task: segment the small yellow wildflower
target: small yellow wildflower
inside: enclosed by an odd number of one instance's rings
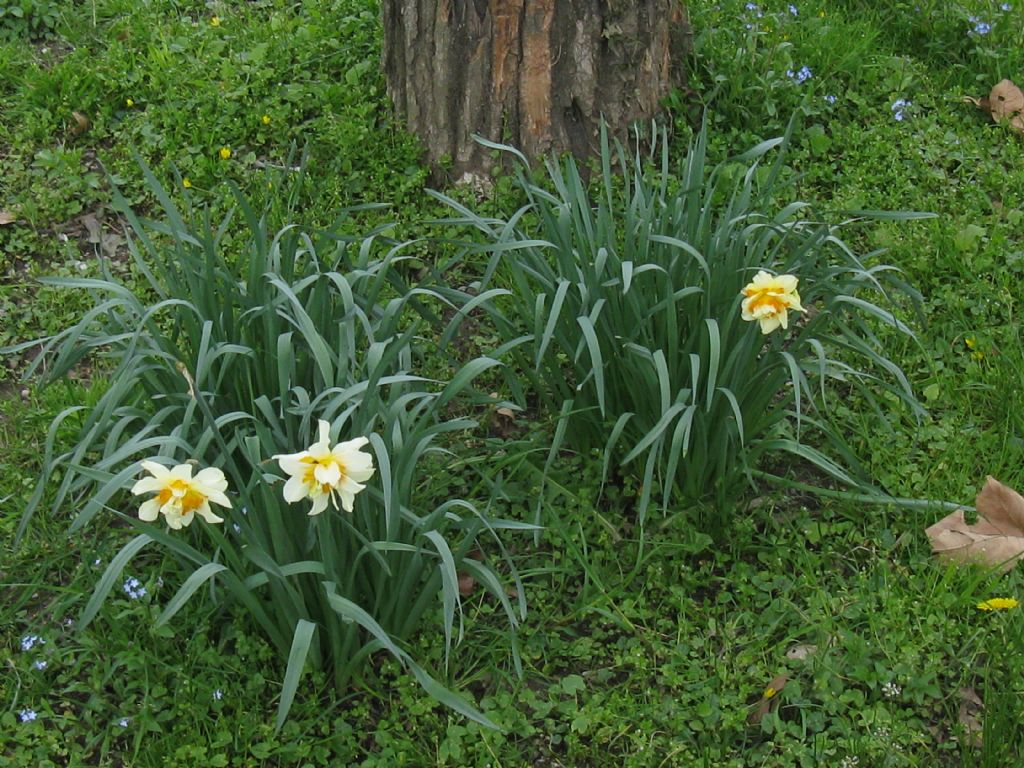
[[[184,177],[182,181],[182,186],[187,189],[189,189],[193,187],[192,183],[188,177]]]
[[[134,107],[135,103],[132,98],[127,98],[125,102],[127,108],[131,108]]]
[[[821,18],[825,18],[826,14],[824,10],[821,10],[819,13],[819,17]]]
[[[967,347],[971,350],[976,349],[977,343],[976,339],[972,336],[967,336],[964,340]]]
[[[767,700],[773,698],[778,692],[774,687],[768,686],[763,693],[763,698]]]
[[[261,119],[262,124],[265,125],[269,125],[271,122],[271,118],[269,114],[264,114]]]
[[[215,27],[219,27],[221,24],[221,19],[216,15],[210,18],[210,22],[211,26]]]
[[[224,146],[219,151],[219,155],[222,160],[227,160],[231,158],[232,154],[232,150],[228,147]]]
[[[980,610],[986,611],[1003,610],[1013,609],[1019,606],[1019,601],[1013,598],[994,598],[978,603],[976,607]]]
[[[762,333],[766,335],[780,326],[784,329],[788,327],[788,309],[804,312],[797,289],[798,278],[791,275],[773,275],[761,269],[741,292],[745,297],[742,303],[742,318],[747,321],[759,320]]]

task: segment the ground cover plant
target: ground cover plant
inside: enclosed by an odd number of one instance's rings
[[[251,613],[218,610],[209,580],[186,601],[175,600],[195,567],[231,565],[235,523],[247,533],[238,497],[229,511],[213,503],[224,524],[204,522],[158,534],[170,548],[148,545],[89,603],[111,562],[139,532],[138,506],[152,495],[129,490],[148,473],[128,470],[116,485],[123,490],[69,537],[68,526],[85,508],[71,501],[73,483],[110,478],[57,466],[17,547],[13,543],[47,457],[73,450],[82,429],[100,420],[122,378],[100,360],[47,387],[15,378],[36,359],[36,347],[5,357],[8,366],[0,415],[5,471],[0,473],[0,754],[5,764],[34,765],[1013,766],[1021,751],[1021,577],[935,563],[923,529],[947,510],[869,504],[836,488],[823,494],[800,490],[823,482],[804,462],[779,461],[767,469],[789,479],[790,489],[743,496],[728,537],[712,543],[694,524],[692,509],[674,499],[668,516],[648,515],[642,539],[635,510],[649,488],[637,470],[603,482],[598,453],[550,450],[558,418],[509,407],[499,366],[480,372],[475,381],[490,403],[453,400],[437,422],[477,418],[483,427],[443,434],[433,444],[453,453],[420,459],[416,479],[400,488],[392,471],[394,497],[409,493],[407,508],[435,509],[453,499],[475,500],[483,517],[532,522],[539,502],[545,528],[532,536],[507,531],[508,564],[486,537],[481,547],[520,621],[517,657],[508,653],[510,618],[482,573],[456,570],[465,636],[446,655],[445,618],[454,615],[436,596],[397,646],[497,725],[484,727],[425,694],[412,669],[382,649],[368,655],[342,688],[329,676],[330,666],[287,676],[292,636],[277,644]],[[372,329],[394,322],[385,337],[423,319],[403,349],[435,381],[454,381],[454,366],[493,352],[512,362],[486,312],[493,292],[463,315],[424,295],[414,307],[403,286],[425,283],[453,302],[486,275],[487,260],[464,258],[439,287],[430,271],[454,255],[427,238],[387,256],[405,238],[451,234],[419,223],[451,215],[423,192],[415,145],[391,120],[377,70],[377,8],[367,0],[206,5],[204,2],[51,4],[57,11],[43,26],[0,34],[2,345],[12,345],[65,329],[92,305],[88,292],[38,284],[34,278],[101,279],[124,288],[114,295],[131,327],[131,296],[144,308],[160,300],[127,245],[129,207],[156,248],[192,250],[218,237],[216,280],[230,297],[256,290],[245,269],[253,254],[253,232],[264,232],[267,254],[277,238],[323,262],[341,244],[363,266],[390,258],[399,282],[380,287],[381,316],[363,308]],[[896,304],[895,316],[914,331],[915,339],[878,322],[870,327],[927,412],[916,422],[896,394],[880,396],[873,407],[855,389],[829,401],[827,418],[876,486],[901,497],[971,501],[989,474],[1023,489],[1018,301],[1024,219],[1021,140],[961,99],[986,93],[1000,78],[1022,78],[1021,9],[1013,2],[778,3],[733,2],[691,5],[696,37],[690,93],[669,103],[669,187],[706,112],[709,166],[793,130],[782,170],[787,194],[767,203],[812,202],[822,221],[842,220],[841,210],[931,210],[929,221],[874,221],[842,237],[854,252],[896,267],[921,292],[921,317]],[[187,393],[253,362],[230,346],[199,376],[204,322],[171,341],[189,352],[185,377],[157,346],[152,369],[129,371],[174,394],[136,408],[177,407],[176,431],[133,457],[163,454],[169,467],[201,456],[224,471],[230,487],[301,519],[343,522],[332,510],[307,519],[311,499],[292,508],[279,496],[290,474],[273,460],[260,467],[277,485],[245,484],[258,444],[260,461],[319,444],[316,409],[297,401],[279,417],[287,425],[225,451]],[[373,454],[376,473],[354,499],[355,518],[384,503],[382,456],[395,454],[386,390],[371,393],[378,405],[346,422],[377,434],[389,450]],[[506,175],[487,199],[446,188],[444,193],[481,217],[506,220],[526,202]],[[188,561],[185,542],[208,558],[218,531],[228,540],[216,563]],[[392,209],[358,211],[334,227],[339,209],[364,202],[394,202]],[[445,386],[407,381],[428,405]],[[176,227],[160,211],[168,199],[191,226]],[[111,172],[131,205],[112,210]],[[212,330],[228,316],[207,290]],[[358,436],[342,430],[341,408],[327,447]],[[289,717],[277,732],[276,713],[295,683]],[[313,580],[295,579],[306,605],[318,598]],[[239,210],[220,231],[240,195],[267,221]],[[381,224],[365,263],[355,245]],[[310,142],[304,177],[291,145]],[[440,562],[432,543],[405,553]],[[148,184],[134,156],[144,157],[159,184]],[[317,355],[293,363],[316,378]],[[166,338],[173,326],[154,320],[152,339]],[[320,277],[301,290],[334,295]],[[237,392],[225,413],[253,407]],[[298,301],[274,305],[298,322]],[[88,610],[95,613],[84,632],[72,626]],[[390,319],[395,300],[406,308],[405,320]],[[49,431],[54,415],[84,404]],[[457,511],[467,526],[480,519],[465,507]],[[289,391],[269,372],[269,391]]]

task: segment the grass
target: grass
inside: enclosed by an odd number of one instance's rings
[[[550,512],[536,546],[516,541],[515,557],[531,607],[520,635],[523,676],[518,676],[495,638],[505,637],[500,607],[480,590],[466,598],[467,636],[453,652],[449,683],[469,694],[502,731],[489,731],[435,704],[397,663],[380,654],[371,670],[340,693],[315,674],[303,681],[287,724],[275,735],[273,714],[285,670],[253,625],[195,602],[159,631],[153,622],[181,579],[179,563],[156,554],[134,562],[123,578],[136,578],[146,594],[118,589],[86,633],[63,625],[80,612],[102,568],[128,538],[128,528],[92,526],[67,538],[72,509],[37,516],[21,548],[12,545],[21,510],[33,493],[49,420],[66,406],[99,400],[102,374],[82,369],[79,381],[43,389],[16,380],[27,359],[8,355],[0,422],[4,469],[0,482],[0,755],[9,766],[563,765],[568,766],[1014,766],[1021,744],[1022,610],[984,613],[975,604],[994,596],[1023,596],[1024,578],[942,567],[932,560],[922,531],[941,511],[883,508],[766,487],[748,495],[728,543],[714,546],[683,514],[649,516],[643,543],[631,515],[641,490],[629,475],[600,492],[600,460],[563,454],[543,487],[538,479],[553,425],[521,416],[492,423],[465,446],[463,464],[422,480],[436,499],[470,495],[473,485],[502,484],[504,515],[532,521],[538,495]],[[799,194],[828,215],[859,208],[938,212],[934,221],[867,224],[855,232],[856,247],[882,248],[924,297],[916,338],[893,353],[930,413],[918,424],[893,402],[876,414],[855,399],[835,400],[832,413],[875,481],[895,495],[971,502],[987,474],[1024,489],[1024,356],[1018,305],[1024,262],[1024,142],[960,100],[1024,72],[1021,9],[992,2],[829,2],[762,5],[727,0],[690,8],[699,44],[692,68],[696,103],[672,97],[674,153],[686,146],[695,110],[706,107],[715,130],[708,154],[718,161],[780,134],[797,115],[787,171]],[[305,225],[326,226],[342,206],[365,201],[391,202],[398,237],[430,232],[419,223],[443,213],[428,197],[415,143],[392,121],[377,66],[379,26],[373,0],[223,3],[98,1],[45,3],[32,40],[22,31],[0,37],[0,203],[17,221],[0,227],[0,346],[63,329],[84,300],[36,285],[41,274],[97,274],[102,253],[132,281],[106,175],[111,174],[137,207],[152,207],[133,156],[138,151],[174,193],[222,212],[230,205],[229,179],[258,198],[268,170],[288,164],[293,145],[309,147],[306,183],[295,199],[275,201]],[[436,670],[442,670],[441,608],[408,646]],[[506,184],[485,205],[507,216],[518,207]],[[973,746],[971,715],[983,726],[984,744]],[[805,66],[813,73],[800,84],[786,73]],[[70,421],[55,436],[63,444],[74,437]],[[32,634],[46,641],[23,652],[22,640]],[[972,16],[993,26],[981,35]],[[799,482],[801,467],[781,467]]]

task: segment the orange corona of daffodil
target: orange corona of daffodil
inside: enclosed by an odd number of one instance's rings
[[[744,298],[742,305],[742,319],[749,321],[759,321],[763,334],[768,334],[779,327],[788,328],[788,310],[804,311],[797,290],[798,278],[791,275],[772,275],[762,269],[742,291]]]
[[[322,513],[330,501],[337,510],[339,504],[347,512],[353,511],[354,496],[366,487],[362,484],[374,474],[372,455],[359,450],[369,442],[365,436],[331,446],[329,432],[331,427],[327,421],[319,420],[319,439],[307,450],[292,454],[275,455],[273,459],[277,460],[282,470],[290,476],[284,487],[283,496],[287,502],[294,503],[309,498],[313,504],[308,514],[312,516]]]
[[[208,523],[221,523],[223,519],[213,513],[210,507],[211,502],[227,508],[232,504],[225,494],[227,481],[222,471],[216,468],[207,468],[200,471],[193,477],[191,464],[182,464],[169,469],[154,461],[142,461],[141,466],[150,476],[138,480],[130,491],[135,495],[151,493],[157,494],[142,504],[138,513],[141,520],[152,523],[162,513],[171,528],[176,530],[189,525],[197,513]]]

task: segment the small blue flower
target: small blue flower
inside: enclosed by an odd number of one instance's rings
[[[47,661],[43,660],[35,660],[32,665],[34,669],[41,671],[46,669],[48,665]]]
[[[1008,12],[1012,10],[1012,4],[1008,2],[1005,2],[1000,5],[1000,9],[1005,12]]]
[[[906,115],[904,111],[907,107],[911,106],[911,102],[904,99],[897,99],[891,106],[894,119],[898,121],[903,121]]]
[[[127,728],[130,721],[128,717],[123,717],[117,721],[117,725],[122,728]]]
[[[824,99],[827,103],[831,104],[835,104],[837,100],[837,96],[829,94],[831,95],[825,95]]]
[[[793,4],[788,4],[788,10],[791,15],[795,17],[798,16],[798,7]]]
[[[223,698],[223,691],[220,689],[216,689],[212,695],[213,699],[218,701]]]
[[[795,81],[798,85],[803,83],[812,77],[812,72],[809,67],[805,66],[796,71],[787,69],[786,76]]]
[[[132,600],[139,599],[147,594],[147,590],[136,577],[130,577],[123,583],[123,590]]]
[[[988,34],[991,30],[991,24],[984,22],[980,22],[975,26],[974,30],[977,34],[982,35]]]
[[[19,720],[23,723],[31,722],[37,720],[37,714],[35,710],[28,708],[21,710],[18,714]]]
[[[27,635],[21,638],[20,644],[21,650],[26,652],[38,645],[45,645],[45,640],[37,635]]]

